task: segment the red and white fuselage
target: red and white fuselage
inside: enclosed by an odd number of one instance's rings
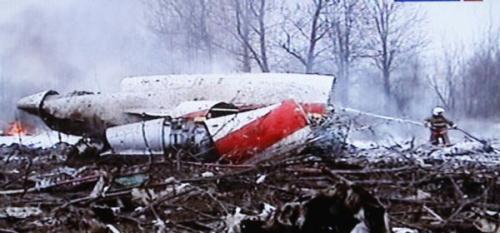
[[[287,144],[301,142],[310,134],[309,115],[324,115],[334,78],[330,76],[294,74],[231,74],[229,75],[171,75],[125,78],[121,84],[121,91],[107,94],[101,93],[78,92],[62,95],[51,90],[21,99],[18,103],[18,108],[39,116],[51,128],[65,133],[100,139],[109,145],[113,154],[164,154],[182,148],[186,150],[193,148],[195,152],[213,151],[222,158],[233,163],[255,162],[265,157],[270,151]],[[264,155],[257,159],[256,154]]]

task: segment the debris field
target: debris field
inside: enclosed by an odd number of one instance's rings
[[[358,148],[342,143],[343,139],[320,136],[299,147],[285,149],[272,158],[257,164],[243,164],[239,165],[197,162],[188,155],[180,153],[162,156],[75,156],[73,145],[59,143],[50,148],[32,148],[18,144],[0,146],[0,232],[136,232],[140,231],[171,232],[351,232],[358,222],[365,222],[372,233],[379,217],[369,213],[368,207],[386,212],[389,220],[389,230],[396,232],[498,232],[500,217],[500,181],[498,177],[500,162],[497,152],[485,153],[480,144],[469,142],[459,143],[451,148],[439,148],[415,144],[411,141],[387,147]],[[302,220],[285,212],[295,203]],[[325,207],[337,209],[328,213],[334,220],[319,214]],[[313,203],[326,193],[333,193],[325,202]],[[361,208],[365,210],[363,218],[354,214]]]

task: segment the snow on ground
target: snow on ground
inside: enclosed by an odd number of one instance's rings
[[[500,165],[500,130],[500,124],[492,121],[478,121],[456,120],[459,127],[467,131],[476,137],[487,141],[496,151],[487,153],[483,144],[474,140],[457,130],[449,130],[449,137],[453,145],[449,147],[439,146],[433,146],[429,144],[430,129],[411,123],[410,124],[397,120],[378,119],[370,116],[350,113],[341,113],[343,118],[347,119],[350,126],[347,139],[347,143],[351,145],[356,151],[348,156],[356,156],[371,162],[402,162],[406,160],[416,161],[422,165],[427,163],[439,161],[449,163],[459,167],[461,164],[496,165]]]
[[[410,161],[419,165],[424,166],[438,162],[451,164],[455,167],[459,167],[464,164],[471,164],[487,166],[493,166],[500,165],[500,144],[497,140],[491,145],[495,148],[495,152],[487,153],[484,149],[484,145],[478,142],[472,141],[459,142],[452,146],[448,147],[438,146],[434,146],[427,144],[413,144],[409,141],[398,143],[399,144],[385,145],[373,144],[366,141],[358,141],[353,143],[355,153],[349,153],[350,159],[356,157],[359,159],[364,159],[370,162],[375,163],[382,162],[389,163]]]

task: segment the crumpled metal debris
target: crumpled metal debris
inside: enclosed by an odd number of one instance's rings
[[[22,219],[30,217],[35,216],[41,215],[43,213],[41,209],[37,207],[5,207],[7,208],[0,209],[0,218],[9,218],[7,217]]]
[[[352,232],[365,232],[373,226],[369,221],[374,215],[371,208],[379,208],[383,202],[383,212],[390,216],[393,232],[416,232],[412,229],[423,229],[427,232],[493,232],[500,207],[497,203],[500,197],[495,191],[500,188],[498,155],[485,153],[475,149],[475,143],[457,143],[455,148],[461,147],[468,154],[454,154],[462,152],[451,148],[435,148],[410,142],[361,148],[344,144],[343,138],[338,138],[341,142],[340,151],[334,151],[326,147],[315,147],[321,140],[308,141],[301,150],[289,150],[257,165],[242,165],[211,163],[179,159],[175,155],[159,156],[138,160],[131,157],[124,159],[101,158],[68,164],[69,156],[61,156],[52,160],[50,154],[69,153],[64,150],[31,148],[20,145],[0,148],[0,164],[1,208],[14,207],[38,207],[42,214],[21,218],[8,217],[0,222],[0,228],[19,232],[40,231],[56,232],[101,230],[113,231],[108,224],[121,232],[153,231],[186,232],[221,232],[246,230],[273,227],[293,228],[306,225],[306,209],[315,209],[310,200],[318,201],[319,211],[329,206],[344,206],[350,210],[346,215],[339,211],[334,213],[342,216]],[[318,216],[312,226],[336,227],[329,221],[323,221]],[[355,187],[360,187],[370,193],[365,195]],[[336,132],[327,130],[317,134]],[[268,203],[264,209],[261,203]]]
[[[390,232],[389,220],[384,208],[374,197],[362,188],[343,184],[338,184],[326,189],[318,192],[308,197],[299,198],[295,201],[286,203],[269,214],[248,217],[241,214],[239,209],[231,216],[226,217],[226,222],[230,227],[230,232],[240,233],[261,232],[305,233],[314,232],[329,232],[348,233],[352,232],[361,233],[368,233],[372,232],[383,233]],[[239,227],[234,225],[239,221]]]
[[[418,230],[408,228],[404,228],[396,227],[391,229],[394,231],[392,232],[397,233],[419,233]]]
[[[190,185],[189,183],[178,183],[175,178],[169,177],[171,178],[166,179],[167,184],[168,183],[172,183],[172,185],[169,185],[165,187],[165,189],[158,191],[153,190],[155,189],[143,189],[133,188],[131,192],[132,198],[132,200],[139,201],[147,205],[166,196],[167,196],[185,191]]]
[[[496,211],[487,210],[483,210],[478,208],[473,208],[472,210],[475,214],[476,215],[475,220],[473,223],[474,227],[480,232],[485,233],[500,233],[500,212]]]
[[[251,227],[261,227],[264,222],[269,220],[270,218],[276,210],[276,208],[268,203],[264,203],[260,214],[256,215],[248,215],[241,213],[241,207],[236,207],[233,214],[229,214],[225,217],[225,221],[227,233],[238,233],[256,231],[262,231],[262,229],[255,229]],[[252,226],[252,222],[256,223],[257,226]]]
[[[114,181],[117,185],[118,184],[123,187],[136,187],[140,186],[149,180],[149,176],[145,174],[136,174],[129,176],[119,177],[115,178]]]

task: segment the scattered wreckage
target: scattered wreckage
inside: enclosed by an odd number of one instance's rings
[[[181,150],[188,151],[198,160],[203,161],[223,160],[232,163],[254,162],[268,158],[274,149],[285,145],[302,144],[311,134],[310,124],[312,119],[326,115],[328,98],[334,80],[333,76],[290,74],[235,74],[233,75],[178,75],[125,78],[122,82],[120,92],[106,94],[102,93],[78,92],[63,95],[51,90],[23,98],[18,103],[19,109],[39,116],[51,129],[65,133],[90,138],[99,151],[110,154],[131,155],[159,155],[176,153]]]
[[[355,232],[412,232],[495,232],[499,227],[500,212],[499,197],[496,191],[500,186],[498,175],[500,159],[492,160],[496,155],[483,152],[479,143],[449,149],[441,154],[423,146],[416,146],[409,142],[391,147],[359,148],[348,147],[341,151],[323,150],[312,146],[319,141],[308,141],[309,149],[286,151],[258,164],[232,164],[206,163],[157,157],[150,161],[140,163],[116,159],[100,159],[75,164],[68,159],[73,146],[64,143],[45,149],[37,149],[16,144],[0,147],[0,162],[3,169],[0,173],[0,229],[5,232],[65,232],[69,231],[104,232],[133,232],[142,231],[175,232]],[[340,126],[346,122],[334,124]]]
[[[128,78],[123,81],[121,92],[113,94],[74,93],[62,96],[50,91],[20,100],[18,107],[41,117],[52,129],[85,137],[75,145],[60,143],[48,148],[38,148],[17,144],[0,146],[0,232],[61,232],[74,231],[97,232],[130,232],[145,231],[168,232],[336,232],[345,233],[392,232],[401,233],[430,232],[497,232],[500,227],[500,206],[498,198],[500,159],[495,152],[484,151],[481,144],[472,141],[441,149],[415,144],[413,140],[389,146],[376,145],[360,148],[346,143],[349,133],[371,127],[353,128],[353,119],[339,114],[324,116],[332,77],[315,76],[321,83],[306,81],[308,76],[265,74],[255,76],[251,83],[237,77],[221,76],[189,76]],[[103,156],[73,159],[73,154],[93,148]],[[271,92],[266,86],[284,84],[279,93]]]

